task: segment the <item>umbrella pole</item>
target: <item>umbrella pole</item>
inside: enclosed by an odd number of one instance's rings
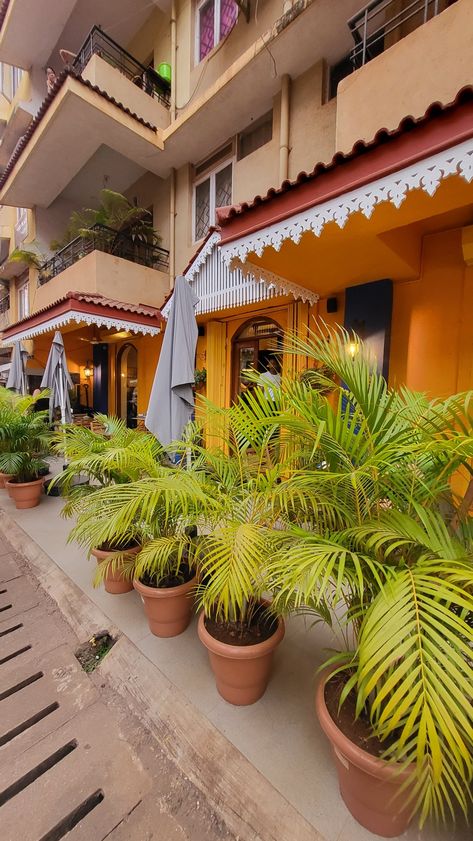
[[[64,381],[63,376],[63,370],[62,361],[59,361],[58,367],[59,371],[58,385],[60,409],[61,411],[61,422],[63,437],[64,461],[64,467],[67,467],[68,461],[67,461],[66,438],[65,425],[66,421],[65,406]]]

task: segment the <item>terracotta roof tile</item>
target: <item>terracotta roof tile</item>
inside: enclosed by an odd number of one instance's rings
[[[65,68],[58,77],[51,90],[43,101],[37,113],[29,125],[25,133],[20,140],[17,145],[0,178],[0,188],[3,187],[7,180],[20,156],[34,134],[55,98],[68,78],[72,77],[85,87],[89,88],[117,107],[147,128],[153,131],[157,132],[157,127],[140,117],[99,87],[86,80],[72,68]]]
[[[164,319],[159,309],[149,305],[118,301],[104,296],[98,293],[85,293],[78,291],[69,291],[63,296],[57,299],[50,304],[30,314],[28,317],[8,325],[8,331],[25,321],[47,312],[68,301],[76,301],[106,308],[111,308],[120,311],[147,317],[155,318],[160,323],[164,323]]]
[[[392,130],[381,128],[370,141],[358,140],[348,153],[337,152],[329,163],[318,162],[309,173],[301,171],[294,180],[286,180],[278,187],[271,187],[265,195],[257,195],[251,201],[219,208],[216,213],[218,225],[225,226],[230,220],[280,196],[292,190],[301,184],[316,179],[321,175],[369,152],[375,148],[379,147],[402,135],[407,133],[438,116],[453,110],[460,105],[473,102],[473,86],[469,85],[461,89],[453,101],[447,104],[436,102],[432,103],[421,117],[406,116],[399,124],[397,128]]]

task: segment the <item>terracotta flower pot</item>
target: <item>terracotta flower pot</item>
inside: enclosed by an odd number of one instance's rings
[[[218,692],[227,701],[235,705],[251,705],[261,698],[266,689],[270,676],[274,651],[284,637],[285,627],[283,620],[279,617],[276,631],[267,639],[257,644],[241,646],[228,644],[217,640],[206,630],[204,612],[199,615],[198,628],[198,634],[201,641],[208,650],[211,667],[214,673]]]
[[[10,496],[14,501],[17,509],[27,509],[35,507],[39,504],[43,485],[43,479],[41,478],[30,482],[22,483],[18,483],[8,479],[5,484]]]
[[[124,594],[133,590],[133,584],[131,580],[123,577],[123,564],[120,564],[117,569],[113,570],[109,567],[104,582],[105,591],[111,594]],[[97,564],[102,562],[115,553],[98,549],[92,549],[91,553],[97,560]],[[140,549],[139,545],[125,550],[129,554],[137,554]]]
[[[150,587],[134,578],[133,585],[137,591],[141,595],[150,630],[155,635],[163,638],[174,637],[185,631],[191,620],[194,602],[191,594],[196,584],[196,576],[191,580],[175,587],[163,588]]]
[[[2,488],[8,490],[5,483],[12,478],[14,474],[11,474],[0,472],[0,489]]]
[[[342,798],[354,818],[369,831],[383,837],[390,838],[403,834],[410,822],[412,811],[412,804],[406,805],[406,791],[399,793],[409,774],[405,769],[401,773],[396,766],[370,754],[356,745],[341,731],[333,720],[327,708],[325,700],[325,686],[330,677],[330,670],[326,670],[322,675],[316,694],[316,709],[321,727],[331,744]]]

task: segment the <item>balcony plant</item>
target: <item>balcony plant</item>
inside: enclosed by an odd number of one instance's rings
[[[433,401],[404,389],[398,394],[379,375],[358,338],[359,352],[353,359],[348,350],[351,337],[343,331],[333,331],[329,341],[315,332],[306,342],[295,342],[295,350],[330,371],[319,373],[319,388],[314,388],[315,372],[310,383],[285,383],[282,389],[282,409],[255,420],[263,428],[277,426],[285,446],[298,449],[299,468],[285,478],[279,490],[289,499],[304,499],[305,524],[288,528],[268,566],[269,585],[274,589],[276,611],[309,610],[336,629],[342,627],[340,651],[328,657],[317,693],[317,710],[321,725],[332,744],[342,796],[356,819],[371,831],[387,837],[401,834],[417,810],[422,825],[430,815],[439,818],[454,817],[457,806],[467,812],[473,771],[473,525],[468,513],[473,489],[469,460],[473,453],[473,393]],[[470,480],[463,502],[454,498],[449,481],[457,471],[465,470]]]
[[[46,396],[48,392],[43,392],[35,397],[13,395],[1,401],[0,408],[0,472],[10,475],[9,479],[4,478],[5,486],[15,503],[17,509],[31,508],[39,504],[43,482],[42,474],[46,466],[45,457],[49,453],[50,435],[47,425],[47,412],[34,411],[36,402]]]
[[[139,546],[139,534],[135,523],[131,522],[128,532],[121,535],[110,535],[105,539],[96,536],[96,517],[100,519],[100,513],[94,500],[96,494],[101,488],[118,486],[134,480],[154,470],[156,464],[162,457],[162,450],[153,436],[127,427],[124,421],[114,417],[98,414],[95,419],[103,426],[103,432],[94,432],[88,428],[71,425],[66,426],[55,436],[53,448],[58,455],[67,454],[68,463],[66,469],[56,477],[50,485],[60,485],[61,493],[68,498],[62,514],[67,517],[78,515],[84,527],[81,531],[80,541],[97,560],[97,568],[94,580],[96,585],[103,582],[107,593],[119,594],[133,590],[130,575]],[[77,482],[78,477],[87,480]]]

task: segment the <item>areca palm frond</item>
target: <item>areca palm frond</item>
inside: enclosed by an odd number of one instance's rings
[[[453,562],[450,557],[446,561],[441,558],[424,559],[413,567],[402,567],[396,570],[374,600],[364,619],[359,638],[356,657],[357,712],[369,703],[371,721],[376,735],[387,743],[385,756],[413,769],[411,780],[413,805],[420,810],[421,824],[431,812],[444,819],[446,808],[454,818],[456,805],[467,811],[473,774],[473,664],[472,660],[473,630],[465,617],[473,610],[473,572],[470,563]]]

